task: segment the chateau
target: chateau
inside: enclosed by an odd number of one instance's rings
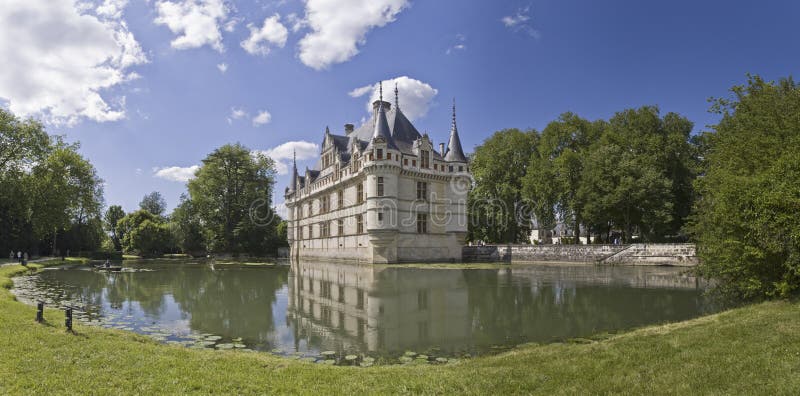
[[[299,174],[295,160],[291,181],[285,192],[285,200],[288,211],[288,235],[292,259],[310,258],[378,263],[448,261],[460,261],[467,230],[467,194],[472,185],[468,161],[463,152],[457,129],[454,104],[452,124],[447,146],[440,142],[438,152],[428,134],[421,135],[399,108],[383,101],[382,86],[380,99],[373,103],[372,117],[357,129],[351,124],[345,124],[343,134],[334,134],[326,127],[320,157],[314,168]],[[395,104],[398,104],[398,92],[395,86]]]

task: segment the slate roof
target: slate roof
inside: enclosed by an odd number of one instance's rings
[[[381,136],[386,140],[388,147],[399,151],[404,154],[415,155],[413,148],[414,142],[423,137],[412,123],[399,108],[392,109],[389,102],[377,102],[373,105],[378,108],[369,119],[349,134],[345,135],[332,134],[326,127],[326,135],[330,136],[332,143],[338,152],[340,161],[346,165],[352,157],[352,147],[357,144],[359,152],[368,149],[374,137]],[[467,162],[463,151],[455,122],[455,112],[449,140],[444,156],[434,146],[432,153],[434,159],[455,162]],[[313,169],[308,172],[312,182],[322,174],[323,176],[333,170],[322,168],[322,158],[319,158]],[[303,187],[306,183],[305,177],[298,176],[299,185]]]

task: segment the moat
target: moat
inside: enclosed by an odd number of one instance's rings
[[[355,355],[362,364],[403,362],[420,357],[439,362],[501,351],[526,342],[548,343],[629,329],[640,326],[688,319],[715,311],[714,305],[703,295],[703,284],[682,269],[665,267],[622,267],[566,264],[449,266],[373,266],[324,263],[296,263],[289,266],[249,266],[167,261],[125,262],[123,273],[95,272],[88,268],[48,269],[34,275],[15,278],[15,293],[21,301],[45,300],[51,307],[62,304],[78,307],[77,320],[84,324],[127,330],[147,335],[159,341],[191,347],[270,352],[302,359],[341,364],[347,355]]]

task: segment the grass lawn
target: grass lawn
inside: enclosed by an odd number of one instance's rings
[[[18,266],[0,267],[0,345],[0,393],[95,394],[231,393],[258,394],[291,393],[330,394],[375,393],[564,394],[607,393],[660,394],[800,394],[800,304],[796,302],[772,302],[748,306],[685,322],[648,327],[586,344],[557,344],[524,346],[500,355],[477,358],[447,365],[393,366],[362,368],[322,366],[259,353],[193,350],[160,344],[132,333],[76,325],[76,335],[64,332],[62,311],[45,311],[46,325],[34,323],[35,308],[16,302],[8,290],[11,276],[25,270]]]

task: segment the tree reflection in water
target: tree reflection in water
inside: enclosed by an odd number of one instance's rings
[[[215,334],[230,339],[241,337],[252,348],[316,353],[325,350],[395,354],[408,350],[421,351],[433,350],[438,354],[478,353],[524,342],[545,342],[631,328],[648,324],[687,319],[715,309],[702,296],[703,289],[696,279],[681,274],[680,270],[666,268],[541,265],[488,266],[478,269],[356,265],[308,262],[294,263],[289,267],[210,266],[196,263],[149,262],[125,265],[143,270],[138,272],[105,273],[82,270],[46,271],[39,276],[41,286],[64,288],[65,298],[103,308],[105,314],[126,315],[140,326],[155,324],[178,331]]]

